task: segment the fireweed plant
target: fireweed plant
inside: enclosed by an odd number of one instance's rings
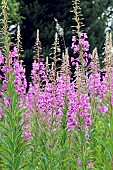
[[[73,52],[77,57],[72,56],[69,60],[68,49],[65,50],[65,54],[62,55],[62,60],[61,69],[57,69],[58,58],[57,54],[58,36],[56,32],[53,51],[53,61],[50,67],[49,65],[47,56],[45,65],[41,53],[41,44],[39,38],[39,31],[37,31],[37,37],[35,45],[35,49],[36,53],[32,67],[31,76],[31,80],[28,91],[26,94],[27,83],[25,75],[25,69],[22,63],[19,59],[21,55],[20,29],[18,25],[17,42],[12,51],[10,49],[10,41],[7,29],[8,20],[7,9],[7,1],[3,0],[3,16],[2,25],[3,25],[1,33],[3,36],[3,43],[4,45],[0,52],[0,67],[2,74],[0,77],[1,82],[0,97],[0,169],[3,170],[79,170],[109,170],[113,170],[113,108],[113,75],[112,46],[112,36],[109,32],[106,34],[104,67],[102,70],[100,67],[97,50],[96,47],[91,55],[88,53],[89,49],[88,35],[81,30],[79,3],[79,1],[75,0],[73,3],[74,20],[76,21],[75,34],[72,38],[72,46]],[[70,75],[70,62],[75,68],[74,79]]]

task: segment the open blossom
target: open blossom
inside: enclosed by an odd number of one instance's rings
[[[76,54],[76,53],[80,54],[81,49],[83,53],[83,56],[82,56],[78,55],[80,56],[75,60],[78,62],[84,57],[84,59],[83,63],[84,61],[84,66],[88,66],[86,65],[90,62],[88,62],[91,57],[92,59],[92,55],[87,53],[89,50],[89,42],[86,40],[88,37],[86,33],[79,32],[78,35],[79,39],[78,37],[78,41],[75,40],[77,39],[76,36],[73,36],[72,39],[72,45],[73,53]],[[76,63],[72,61],[71,61],[73,66],[77,64]]]
[[[72,36],[72,41],[76,42],[77,38],[76,40],[76,36]]]
[[[86,167],[90,167],[91,169],[91,170],[95,169],[94,168],[92,161],[88,162],[90,163],[87,163]]]
[[[4,55],[3,57],[1,50],[0,52],[0,65],[4,63]]]
[[[0,119],[1,119],[3,115],[3,111],[1,107],[0,108]]]
[[[81,57],[80,54],[78,58],[76,58],[76,61],[80,61]]]
[[[72,56],[71,58],[71,62],[75,61],[75,60]]]
[[[79,156],[78,159],[78,164],[81,164],[81,160]]]
[[[18,52],[16,47],[15,46],[12,52],[9,52],[9,56],[12,58],[18,56]]]
[[[71,134],[68,134],[68,138],[72,137],[71,136]]]
[[[11,99],[9,96],[8,98],[4,97],[4,100],[3,100],[5,104],[5,106],[9,108],[10,107],[10,103]]]
[[[74,139],[74,143],[76,143],[76,139]]]
[[[82,34],[84,35],[84,38],[88,38],[87,33]]]
[[[78,34],[79,38],[80,37],[84,36],[84,33],[80,32]]]
[[[21,95],[26,93],[27,81],[26,82],[25,72],[25,68],[23,68],[23,66],[19,64],[19,61],[15,59],[14,62],[13,66],[14,64],[14,71],[13,71],[15,75],[15,88],[20,95],[21,93]]]
[[[73,50],[74,54],[78,53],[76,52],[80,50],[80,49],[79,45],[75,45],[73,46]]]
[[[108,107],[106,106],[101,106],[101,112],[103,115],[108,111]]]
[[[82,47],[83,51],[88,51],[89,49],[89,42],[88,41],[84,41],[83,48]]]
[[[23,135],[24,139],[28,139],[32,140],[33,138],[31,135],[31,131],[29,130],[24,130],[22,134],[22,137]]]

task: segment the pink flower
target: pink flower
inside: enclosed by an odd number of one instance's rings
[[[1,107],[0,109],[0,119],[1,119],[3,115],[3,111]]]
[[[34,138],[31,136],[31,131],[29,130],[24,130],[22,134],[22,137],[23,135],[24,139],[28,139],[27,138],[31,140]]]
[[[80,49],[79,45],[74,45],[73,49],[74,51],[74,55],[77,51],[81,50]]]
[[[108,111],[108,107],[107,106],[103,106],[99,104],[98,103],[98,108],[103,115]]]
[[[83,45],[85,41],[83,40],[85,39],[81,39],[80,38],[79,43]]]
[[[76,36],[72,36],[72,41],[76,42]]]
[[[92,62],[90,62],[89,66],[92,67],[94,66],[94,63]]]
[[[88,41],[84,41],[83,46],[83,51],[88,51],[89,49],[89,42]]]
[[[81,58],[79,54],[79,57],[75,59],[78,61],[80,61]]]
[[[79,156],[78,159],[78,164],[81,164],[81,160]]]
[[[101,109],[101,111],[103,115],[108,111],[108,107],[106,106],[102,106]]]
[[[92,58],[92,55],[90,54],[88,54],[88,58]]]
[[[1,51],[0,52],[0,65],[4,63],[4,58]]]
[[[7,108],[11,107],[10,106],[10,104],[11,98],[9,96],[8,98],[4,97],[4,102]]]
[[[75,44],[73,41],[72,46],[73,49],[75,45]]]
[[[68,138],[72,137],[71,136],[71,134],[68,134]]]
[[[79,32],[78,35],[80,37],[82,37],[84,34],[81,32]]]
[[[71,62],[73,62],[75,60],[72,56],[71,58]]]
[[[84,38],[88,38],[87,33],[84,33]]]
[[[72,66],[75,66],[77,64],[74,62],[72,62]]]
[[[74,139],[74,143],[76,143],[76,139]]]
[[[12,58],[17,56],[18,54],[17,48],[15,46],[12,52],[9,52],[10,57]]]
[[[87,166],[85,167],[90,167],[91,169],[91,170],[95,169],[94,168],[92,161],[91,161],[85,165]]]

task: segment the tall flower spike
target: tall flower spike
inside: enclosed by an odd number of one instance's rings
[[[20,30],[20,26],[18,24],[17,31],[17,43],[18,57],[18,61],[20,58],[20,52],[23,51],[22,48],[21,35]]]
[[[111,59],[112,55],[111,57],[112,47],[112,37],[111,33],[107,32],[106,35],[105,49],[105,63],[106,71],[109,72],[110,71],[111,63]]]
[[[61,74],[64,74],[65,70],[66,63],[65,58],[65,56],[63,52],[62,54],[62,59],[61,70]]]
[[[64,30],[60,25],[58,22],[58,21],[55,17],[54,19],[56,23],[56,30],[58,34],[59,37],[62,38],[62,42],[64,47],[64,53],[66,50],[66,45],[64,37]]]
[[[69,70],[70,72],[69,67],[69,58],[68,49],[66,47],[66,54],[63,53],[62,56],[62,61],[61,70],[61,74],[69,75]]]
[[[3,53],[4,51],[4,56],[6,59],[6,63],[9,67],[11,63],[10,64],[9,51],[9,37],[7,29],[9,28],[7,28],[8,24],[8,13],[7,0],[3,0],[2,3],[3,4],[2,7],[2,13],[3,17],[2,24],[3,25],[2,28],[2,33],[4,41],[3,44],[4,42],[4,48]]]
[[[87,53],[89,49],[89,43],[86,39],[88,38],[86,33],[82,33],[81,28],[83,25],[84,24],[80,21],[82,20],[81,15],[80,2],[79,0],[74,0],[73,5],[73,12],[75,16],[74,16],[73,20],[77,21],[76,22],[76,30],[75,30],[77,34],[77,36],[73,36],[72,41],[73,42],[72,45],[73,51],[75,55],[77,52],[78,58],[76,60],[80,62],[81,72],[82,70],[82,76],[83,74],[85,78],[85,76],[88,64],[89,58],[89,54]]]
[[[78,94],[78,100],[80,100],[81,92],[81,73],[80,68],[78,62],[76,64],[76,69],[75,73],[76,79],[76,86]]]
[[[63,28],[59,25],[58,21],[55,17],[54,19],[56,23],[56,29],[59,35],[63,37],[64,36],[64,32]]]
[[[66,88],[68,84],[69,74],[69,58],[68,49],[66,47]]]
[[[57,51],[57,47],[58,37],[58,35],[56,31],[55,36],[54,46],[54,50],[53,63],[54,63],[53,68],[53,76],[54,86],[56,83],[56,69],[57,57],[57,53],[56,55]]]
[[[74,0],[73,3],[73,12],[75,16],[75,17],[72,19],[76,21],[77,25],[78,26],[73,26],[71,27],[76,27],[77,31],[77,33],[80,33],[81,31],[81,26],[84,26],[82,22],[80,21],[83,19],[78,16],[83,16],[81,14],[80,1],[78,0]]]
[[[48,56],[46,58],[46,74],[48,78],[49,69]]]
[[[112,34],[111,31],[109,37],[110,35],[110,70],[113,66],[113,49],[112,38]]]
[[[39,29],[37,29],[37,36],[35,46],[36,54],[35,59],[39,60],[38,61],[39,63],[40,59],[40,53],[42,48],[41,47],[41,43],[39,37]]]
[[[93,66],[93,70],[91,71],[96,72],[100,71],[100,66],[98,54],[97,49],[96,47],[93,51],[92,56]]]
[[[75,86],[77,90],[78,94],[78,99],[80,99],[81,94],[83,94],[87,92],[86,85],[86,77],[82,70],[81,69],[77,61],[76,66],[75,76],[76,78],[76,85]]]

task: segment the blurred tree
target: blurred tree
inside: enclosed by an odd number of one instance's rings
[[[9,12],[9,20],[13,22],[14,23],[20,23],[21,22],[21,18],[19,10],[20,8],[20,2],[16,0],[7,0]],[[1,9],[2,5],[3,0],[0,0],[0,15],[2,12],[2,7]]]
[[[66,41],[68,47],[71,42],[71,34],[72,14],[70,13],[71,7],[72,9],[71,3],[70,1],[66,1],[64,4],[64,1],[60,0],[54,1],[54,3],[50,0],[49,1],[37,0],[30,2],[31,1],[21,0],[22,7],[21,8],[21,14],[25,19],[23,20],[21,34],[22,32],[23,41],[23,45],[24,49],[31,49],[31,46],[33,46],[35,42],[37,29],[41,30],[40,31],[40,39],[42,44],[43,50],[43,54],[48,54],[52,51],[50,49],[54,41],[55,29],[55,23],[54,18],[57,18],[60,24],[64,29],[65,35],[64,34]],[[26,37],[25,39],[23,38]]]
[[[98,48],[98,52],[99,52],[101,58],[101,56],[105,40],[105,30],[107,26],[108,23],[107,22],[108,18],[110,18],[110,15],[113,15],[113,11],[106,12],[108,8],[113,6],[113,0],[90,0],[92,1],[85,0],[81,0],[81,7],[84,18],[85,28],[84,28],[87,33],[88,33],[90,45],[91,45],[90,48],[91,52],[96,46]]]
[[[50,51],[51,46],[54,41],[55,27],[55,23],[54,18],[57,18],[60,24],[64,29],[64,35],[66,42],[66,46],[71,46],[71,37],[72,33],[71,26],[75,25],[74,21],[72,19],[73,15],[70,11],[72,10],[72,2],[69,0],[38,0],[21,0],[21,15],[26,19],[23,19],[22,25],[22,29],[23,45],[24,49],[28,49],[28,53],[30,48],[34,45],[36,37],[36,32],[38,28],[40,31],[40,38],[42,43],[43,51],[44,54],[49,54],[51,50]],[[108,7],[113,5],[113,0],[89,0],[81,0],[81,4],[80,5],[82,9],[83,17],[85,18],[83,22],[85,23],[84,31],[88,33],[91,46],[90,50],[92,51],[96,45],[97,47],[98,45],[98,50],[101,55],[102,51],[102,46],[103,48],[105,34],[104,33],[106,26],[107,16],[105,11],[106,11]]]

